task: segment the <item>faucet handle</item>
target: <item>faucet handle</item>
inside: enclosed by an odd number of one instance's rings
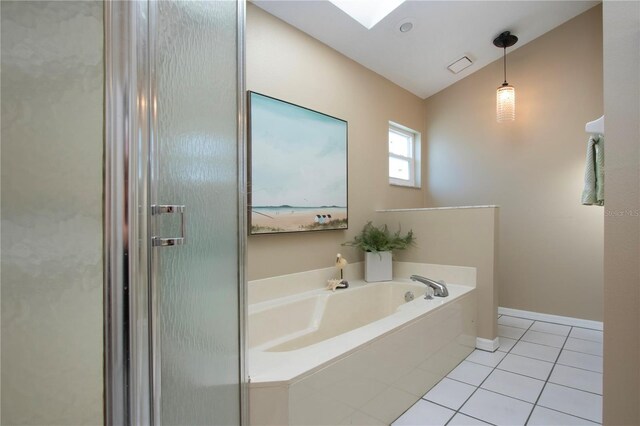
[[[426,289],[426,291],[424,299],[426,300],[430,300],[434,299],[434,296],[435,292],[433,288],[429,286],[427,286]]]

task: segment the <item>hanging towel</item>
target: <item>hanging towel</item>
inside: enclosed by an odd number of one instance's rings
[[[589,139],[587,146],[586,164],[585,168],[584,187],[582,195],[582,205],[595,205],[604,206],[604,137],[601,135],[592,135]]]

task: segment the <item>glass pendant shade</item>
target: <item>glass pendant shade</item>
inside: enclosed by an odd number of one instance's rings
[[[505,83],[497,89],[496,100],[496,117],[498,123],[515,120],[515,88]]]

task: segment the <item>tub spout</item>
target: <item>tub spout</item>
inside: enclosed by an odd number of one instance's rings
[[[443,280],[437,281],[418,275],[410,275],[410,280],[420,282],[434,289],[434,296],[439,297],[447,297],[449,294],[446,284]]]

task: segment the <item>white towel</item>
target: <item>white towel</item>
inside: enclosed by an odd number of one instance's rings
[[[584,181],[584,188],[582,194],[582,205],[595,205],[604,206],[604,137],[601,135],[592,135],[589,139],[587,146],[587,150]]]

